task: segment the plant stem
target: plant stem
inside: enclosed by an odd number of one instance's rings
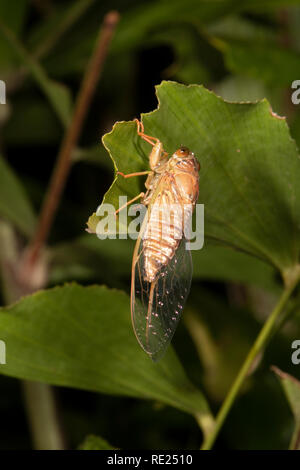
[[[67,130],[59,151],[56,164],[52,175],[42,208],[36,231],[30,245],[28,259],[29,265],[33,265],[37,259],[48,237],[59,203],[70,169],[72,161],[71,156],[72,152],[78,141],[87,112],[104,64],[115,29],[119,20],[119,13],[112,11],[105,16],[96,44],[95,49],[88,66],[76,101],[75,107],[70,126]]]
[[[66,440],[63,428],[61,424],[60,416],[55,392],[54,388],[44,383],[34,382],[24,380],[21,381],[22,389],[26,405],[26,412],[33,442],[33,446],[35,450],[65,450],[67,446]]]
[[[262,351],[274,329],[274,327],[280,315],[298,282],[298,276],[290,285],[285,288],[279,299],[277,304],[263,326],[255,341],[244,362],[220,409],[215,421],[215,425],[213,430],[209,436],[204,441],[201,450],[210,450],[213,446],[221,428],[239,392],[242,385],[250,370],[252,365],[258,354]]]

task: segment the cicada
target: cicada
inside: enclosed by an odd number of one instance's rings
[[[172,154],[171,158],[164,150],[163,145],[159,139],[145,134],[143,124],[136,119],[138,135],[153,147],[149,155],[149,162],[150,170],[126,175],[119,172],[125,178],[148,174],[145,186],[147,191],[141,193],[132,200],[128,204],[140,198],[142,203],[148,208],[134,249],[132,265],[131,296],[131,313],[134,332],[140,345],[153,360],[158,360],[164,353],[173,336],[181,316],[190,288],[192,276],[192,260],[190,250],[186,249],[187,238],[184,229],[185,225],[190,219],[198,198],[199,188],[199,173],[200,166],[193,152],[185,147],[181,147]]]

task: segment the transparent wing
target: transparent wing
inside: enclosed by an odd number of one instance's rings
[[[143,245],[143,241],[141,237],[138,240],[133,261],[132,272],[131,309],[133,327],[137,338],[141,346],[151,357],[155,361],[161,358],[172,338],[181,316],[183,308],[189,292],[192,278],[192,260],[190,251],[185,248],[186,241],[184,237],[180,243],[178,248],[169,263],[161,269],[157,279],[151,283],[144,280],[143,275],[144,266]]]

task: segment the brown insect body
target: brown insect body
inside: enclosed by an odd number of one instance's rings
[[[143,222],[133,255],[131,293],[131,311],[133,327],[137,338],[143,349],[150,355],[153,360],[158,360],[165,351],[175,331],[190,289],[192,274],[192,261],[190,251],[186,249],[184,224],[191,215],[198,198],[199,186],[199,177],[198,173],[200,166],[194,154],[185,147],[179,148],[169,159],[159,139],[145,135],[142,123],[136,120],[138,127],[138,135],[154,147],[149,156],[150,170],[126,175],[119,173],[126,178],[140,175],[149,174],[145,184],[147,190],[146,194],[142,193],[130,201],[126,205],[142,197],[142,203],[148,208],[146,217]],[[166,211],[168,221],[167,225],[165,219]],[[123,206],[116,213],[120,211]]]
[[[144,235],[144,255],[145,259],[144,268],[144,279],[149,282],[153,282],[156,278],[162,267],[166,265],[173,256],[183,236],[183,225],[184,207],[190,207],[190,212],[192,211],[198,198],[199,188],[199,164],[193,153],[186,148],[180,147],[169,160],[164,161],[165,157],[163,155],[163,165],[159,159],[157,164],[152,167],[153,172],[148,177],[145,185],[148,190],[142,201],[144,205],[149,205],[149,213],[147,225]],[[169,225],[164,223],[164,209],[172,208]],[[152,154],[157,154],[155,145],[149,157],[150,163],[153,161]]]

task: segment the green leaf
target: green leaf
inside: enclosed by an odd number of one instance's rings
[[[295,420],[295,428],[291,442],[290,449],[296,449],[300,450],[300,381],[299,381],[289,374],[282,371],[273,365],[272,369],[275,373],[279,379],[284,391]]]
[[[69,124],[70,120],[72,104],[71,101],[71,95],[69,89],[65,86],[49,78],[42,67],[40,65],[27,51],[12,31],[0,20],[0,34],[3,38],[11,47],[15,54],[31,73],[33,77],[48,99],[61,122],[65,127]]]
[[[0,372],[6,375],[31,380],[35,380],[57,385],[73,387],[115,395],[121,395],[161,401],[182,410],[195,415],[203,427],[210,427],[212,418],[207,403],[200,390],[196,389],[188,380],[172,348],[171,347],[163,360],[157,364],[153,363],[138,345],[131,326],[129,297],[123,292],[102,287],[94,286],[85,288],[78,285],[67,286],[39,292],[22,300],[14,305],[0,310],[0,323],[1,339],[7,343],[7,364],[0,367]]]
[[[115,450],[118,449],[114,447],[109,444],[106,440],[101,437],[94,435],[88,435],[85,439],[83,443],[79,446],[79,450]]]
[[[25,235],[29,236],[33,233],[35,226],[35,216],[32,208],[22,185],[4,158],[0,157],[0,216],[10,221]]]
[[[157,137],[163,142],[165,150],[171,154],[183,143],[195,153],[201,164],[199,202],[205,205],[205,241],[214,240],[250,254],[270,263],[282,273],[299,262],[300,228],[300,161],[295,142],[291,139],[286,121],[273,113],[267,100],[254,103],[233,103],[227,102],[201,86],[196,85],[186,86],[171,82],[163,82],[157,88],[159,107],[154,112],[142,115],[146,134]],[[149,169],[148,156],[151,147],[137,135],[136,123],[132,122],[116,123],[111,132],[103,137],[103,141],[119,171],[127,173]],[[125,194],[130,198],[135,196],[140,192],[143,182],[141,178],[126,179],[117,176],[103,201],[118,207],[118,197]]]

